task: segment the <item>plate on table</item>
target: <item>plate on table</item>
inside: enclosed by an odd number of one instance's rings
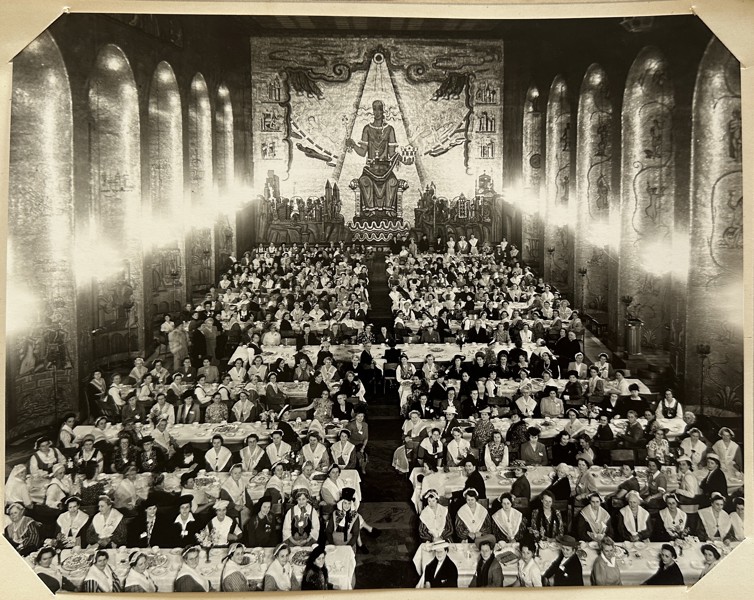
[[[62,568],[67,571],[72,572],[80,571],[89,567],[91,558],[90,554],[83,552],[72,554],[62,561]]]
[[[309,556],[311,552],[306,550],[299,550],[292,555],[290,561],[295,566],[305,566]]]
[[[156,554],[147,555],[147,564],[148,568],[155,567],[164,567],[168,564],[169,560],[167,556],[160,553]]]
[[[167,567],[165,566],[156,566],[151,569],[151,574],[158,577],[163,575],[167,573]]]
[[[221,548],[212,548],[210,551],[210,556],[217,556],[222,554],[226,551],[225,550]]]
[[[634,548],[637,550],[643,550],[645,547],[646,549],[646,544],[644,542],[636,541],[638,542],[634,542]]]
[[[446,349],[442,347],[433,347],[429,349],[431,350],[429,351],[436,352],[442,352]]]

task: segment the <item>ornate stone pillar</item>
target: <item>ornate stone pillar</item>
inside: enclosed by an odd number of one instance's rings
[[[543,114],[541,108],[539,91],[533,84],[527,92],[524,106],[523,123],[523,147],[522,180],[523,196],[517,204],[522,220],[522,233],[521,248],[524,261],[535,268],[537,273],[542,273],[544,265],[543,231],[540,211],[541,185],[543,166],[543,139]]]
[[[705,410],[743,412],[743,208],[740,65],[717,38],[713,38],[707,48],[698,70],[693,105],[693,129],[689,271],[685,329],[675,331],[676,343],[685,346],[685,387],[687,404],[704,406]]]

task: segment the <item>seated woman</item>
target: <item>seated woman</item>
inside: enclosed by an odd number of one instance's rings
[[[208,592],[212,591],[212,586],[208,579],[198,571],[201,554],[201,549],[199,545],[190,546],[183,550],[182,557],[183,561],[179,570],[176,576],[173,588],[175,592]]]
[[[149,420],[155,427],[159,420],[163,418],[167,420],[167,424],[172,427],[175,422],[175,407],[167,402],[167,398],[165,394],[159,392],[156,396],[157,402],[152,407],[149,412]]]
[[[349,545],[355,548],[361,545],[360,534],[360,530],[362,526],[362,522],[356,508],[355,499],[355,489],[347,487],[342,489],[341,498],[337,503],[336,507],[327,524],[327,537],[328,543],[336,545]]]
[[[215,423],[214,424],[228,421],[228,406],[223,402],[221,393],[219,391],[214,393],[211,398],[211,402],[206,409],[204,422],[207,423]]]
[[[519,452],[520,459],[530,466],[543,466],[548,464],[547,452],[545,446],[539,441],[540,429],[536,427],[530,427],[527,429],[528,441],[521,444]]]
[[[441,432],[440,428],[432,428],[430,436],[423,439],[419,445],[417,452],[417,464],[420,466],[427,466],[431,471],[436,471],[443,466],[443,462],[445,451],[443,443],[440,437]]]
[[[275,548],[272,561],[268,567],[263,578],[262,588],[265,592],[270,591],[290,591],[300,587],[293,573],[292,566],[289,561],[291,552],[289,547],[285,544],[281,544]]]
[[[586,426],[583,422],[579,420],[579,414],[577,409],[573,408],[569,408],[566,412],[566,417],[568,421],[565,425],[563,430],[571,436],[571,438],[574,438],[584,430]]]
[[[552,481],[543,492],[549,492],[553,497],[554,501],[558,502],[569,501],[572,495],[569,476],[571,471],[569,466],[565,463],[560,463],[555,467],[555,472],[551,474]]]
[[[238,398],[232,408],[232,412],[236,422],[244,423],[255,422],[259,421],[262,414],[266,409],[259,401],[259,397],[256,391],[249,391],[244,389],[239,391]]]
[[[613,533],[611,518],[609,514],[602,506],[602,499],[599,493],[593,492],[589,497],[589,504],[581,510],[576,518],[574,528],[577,539],[587,542],[594,541],[599,541],[606,536],[612,537]]]
[[[627,505],[620,510],[617,522],[617,537],[621,540],[627,542],[648,541],[651,537],[653,528],[652,519],[648,511],[640,506],[641,497],[638,491],[631,491],[626,495]]]
[[[744,516],[745,512],[744,507],[744,497],[736,497],[733,501],[735,509],[730,515],[731,527],[727,539],[739,542],[745,540],[744,523]]]
[[[58,463],[53,469],[51,480],[47,486],[45,492],[44,507],[39,507],[40,510],[49,509],[56,518],[62,508],[63,500],[72,493],[74,484],[70,475],[66,474],[66,466]],[[40,513],[37,518],[43,518]]]
[[[99,497],[98,506],[98,512],[93,517],[86,533],[86,542],[89,547],[110,548],[116,548],[125,544],[127,539],[126,524],[122,513],[113,507],[113,502],[108,495],[103,495]]]
[[[508,467],[509,461],[509,451],[503,440],[503,433],[497,430],[493,430],[491,441],[486,444],[483,451],[483,457],[484,463],[488,471],[494,471],[500,468]]]
[[[554,498],[554,494],[549,490],[544,490],[540,496],[541,507],[535,508],[532,512],[529,530],[532,531],[535,537],[541,540],[552,540],[564,534],[564,523],[563,516],[560,511],[553,508]]]
[[[647,478],[646,483],[640,490],[641,497],[646,508],[654,515],[662,505],[662,496],[668,488],[667,479],[665,475],[661,472],[662,463],[655,458],[647,457]]]
[[[618,586],[622,585],[621,575],[619,566],[617,565],[615,543],[608,534],[599,540],[599,553],[593,564],[590,579],[591,586]]]
[[[409,419],[403,423],[402,429],[406,448],[406,451],[409,462],[413,464],[416,460],[416,454],[422,439],[428,436],[427,427],[426,423],[421,419],[418,411],[411,411],[409,414]]]
[[[420,539],[425,542],[430,542],[445,541],[450,542],[453,534],[453,529],[449,512],[447,507],[439,503],[440,496],[436,489],[431,489],[424,493],[423,498],[426,504],[420,513],[419,534]]]
[[[611,509],[618,508],[623,508],[626,504],[626,497],[629,492],[634,491],[639,492],[641,486],[637,478],[637,474],[632,464],[623,464],[621,467],[621,477],[625,479],[618,486],[617,490],[613,493],[606,496],[606,502]]]
[[[62,453],[52,445],[52,440],[46,436],[42,436],[36,440],[34,452],[29,460],[29,473],[32,475],[50,475],[55,464],[65,464],[66,460]]]
[[[664,498],[666,507],[659,512],[653,529],[652,537],[652,541],[657,542],[671,542],[680,537],[684,536],[686,531],[688,518],[687,514],[679,508],[679,497],[674,493],[665,493]]]
[[[670,430],[667,428],[661,428],[659,427],[654,430],[654,437],[649,442],[647,446],[647,457],[655,458],[664,464],[668,464],[672,455],[668,440],[665,437]]]
[[[249,592],[249,583],[246,576],[241,569],[245,559],[245,545],[236,542],[230,544],[228,553],[224,560],[224,565],[221,572],[220,579],[220,592]]]
[[[284,506],[288,500],[283,479],[285,472],[285,468],[283,460],[272,464],[271,469],[272,474],[265,487],[265,494],[271,498],[272,502],[272,511],[277,515],[282,516]]]
[[[222,472],[228,472],[233,464],[231,451],[224,445],[224,438],[218,434],[214,434],[211,439],[211,446],[204,455],[204,460],[206,471]]]
[[[272,497],[264,495],[256,504],[251,507],[252,515],[244,528],[244,539],[248,547],[274,547],[281,543],[282,539],[281,526],[280,518],[272,512]]]
[[[321,441],[320,433],[315,430],[310,430],[307,435],[308,443],[303,446],[301,456],[303,461],[311,462],[316,471],[326,471],[330,464],[330,460],[327,448]]]
[[[95,554],[94,559],[94,563],[89,567],[81,587],[81,591],[87,593],[118,593],[122,591],[122,583],[114,571],[109,565],[109,554],[104,550],[98,550]]]
[[[273,372],[268,374],[267,380],[268,382],[265,391],[265,402],[267,407],[271,410],[279,411],[282,407],[286,405],[287,401],[285,393],[279,388],[277,381],[277,374]]]
[[[507,543],[511,543],[522,540],[526,531],[526,524],[522,513],[513,507],[513,498],[510,493],[505,493],[500,496],[500,509],[495,512],[492,516],[493,529],[495,540]]]
[[[555,465],[562,463],[572,466],[576,466],[576,458],[577,448],[571,440],[570,434],[566,431],[562,431],[557,434],[551,447],[552,455],[552,461]]]
[[[554,386],[547,386],[544,391],[547,394],[542,399],[540,403],[540,413],[543,418],[562,418],[564,413],[563,401],[558,396],[558,389]]]
[[[708,447],[702,438],[702,434],[700,429],[696,427],[692,427],[686,431],[688,437],[682,440],[679,447],[681,454],[689,459],[693,468],[698,468],[708,451]]]
[[[448,467],[458,467],[462,465],[464,459],[469,455],[470,449],[470,445],[469,441],[464,439],[462,430],[458,427],[454,427],[452,430],[452,439],[448,442],[446,450],[446,463]]]
[[[577,459],[577,479],[573,491],[573,505],[577,508],[581,508],[587,505],[590,501],[590,496],[598,490],[597,481],[597,477],[595,473],[590,470],[592,464],[587,457],[581,457]]]
[[[59,566],[53,565],[53,560],[56,555],[56,551],[54,547],[46,546],[39,550],[34,560],[34,571],[39,578],[52,593],[55,594],[62,589],[66,591],[75,591],[75,587],[68,579],[63,576]]]
[[[286,514],[283,521],[282,537],[284,542],[290,546],[310,546],[316,543],[319,538],[320,528],[320,519],[319,514],[310,501],[310,494],[303,490],[299,490],[293,498],[295,504]]]
[[[356,450],[354,445],[350,442],[351,432],[349,429],[345,428],[339,431],[338,436],[338,441],[331,446],[330,451],[333,461],[336,464],[342,469],[355,469],[357,462]]]
[[[713,492],[710,497],[710,506],[699,510],[698,515],[699,522],[697,528],[696,535],[702,541],[723,541],[729,534],[732,526],[731,523],[730,515],[723,510],[725,502],[725,498],[720,492]]]
[[[478,503],[479,494],[476,489],[470,488],[463,491],[463,497],[465,502],[458,511],[455,521],[455,533],[457,541],[480,542],[485,539],[495,543],[495,538],[492,528],[492,521],[486,508]]]
[[[181,424],[189,424],[200,423],[201,415],[200,405],[195,395],[187,394],[182,398],[182,404],[176,409],[176,423]]]
[[[140,550],[132,551],[129,557],[129,570],[124,583],[124,592],[133,593],[153,593],[157,591],[157,587],[150,573],[147,569],[148,561],[147,555]]]
[[[27,556],[36,551],[42,546],[42,538],[40,534],[42,525],[24,514],[26,509],[22,504],[16,502],[9,505],[5,512],[9,517],[9,521],[5,527],[4,535],[14,549],[23,556]]]
[[[719,440],[713,444],[711,451],[720,457],[720,468],[727,474],[733,474],[742,471],[743,464],[741,447],[732,439],[736,436],[731,429],[727,427],[722,427],[718,432]]]
[[[348,401],[348,393],[340,389],[336,395],[336,401],[331,406],[331,418],[349,421],[353,418],[354,412],[354,405]],[[327,417],[324,421],[327,422]]]
[[[136,462],[138,449],[132,443],[130,438],[123,430],[119,436],[118,442],[112,455],[109,473],[122,473],[127,466]]]
[[[243,466],[240,462],[231,466],[228,477],[223,483],[220,489],[219,499],[224,500],[228,502],[227,513],[229,517],[237,519],[241,525],[245,524],[248,520],[250,515],[248,509],[245,504],[245,497],[246,483],[242,480]]]

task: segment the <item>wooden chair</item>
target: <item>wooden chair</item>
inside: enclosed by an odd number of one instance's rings
[[[385,394],[389,383],[393,387],[393,383],[397,387],[396,371],[398,367],[398,363],[385,363],[384,368],[382,380],[383,382],[383,394]],[[388,376],[388,372],[393,373]]]
[[[612,465],[635,464],[635,457],[633,449],[618,448],[610,450],[610,464]]]

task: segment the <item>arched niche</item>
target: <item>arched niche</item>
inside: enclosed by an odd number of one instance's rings
[[[147,283],[150,295],[148,306],[148,320],[154,328],[161,320],[160,315],[168,310],[179,311],[185,296],[185,283],[184,260],[185,242],[183,224],[185,210],[184,203],[183,122],[181,96],[174,72],[169,63],[162,61],[156,67],[150,84],[148,107],[148,129],[149,203],[151,208],[150,229],[147,241],[149,253],[146,257]]]
[[[230,255],[235,252],[236,225],[235,204],[238,199],[235,187],[234,134],[234,124],[231,94],[226,85],[222,84],[218,87],[216,96],[214,125],[215,123],[215,159],[216,181],[220,197],[221,210],[215,227],[215,260],[217,265],[224,265]]]
[[[544,236],[544,242],[547,255],[545,259],[545,278],[556,286],[564,296],[569,294],[572,284],[571,268],[572,254],[571,228],[574,220],[573,212],[574,208],[571,198],[571,143],[571,109],[566,82],[562,76],[558,75],[554,79],[550,89],[546,112],[546,163],[545,170],[546,202]]]
[[[213,283],[214,262],[213,247],[214,226],[217,214],[216,204],[213,200],[213,170],[212,113],[208,88],[204,76],[198,72],[192,80],[189,93],[188,112],[188,176],[191,199],[189,226],[187,241],[187,255],[189,290],[189,296],[200,294]]]
[[[53,421],[65,411],[78,409],[78,377],[77,324],[73,262],[73,198],[72,100],[68,73],[56,42],[49,32],[44,32],[27,46],[13,61],[9,173],[7,302],[6,433],[9,440],[47,425],[58,425]]]
[[[536,267],[538,272],[542,272],[543,255],[542,232],[540,209],[541,182],[544,168],[543,159],[543,123],[544,115],[542,111],[540,93],[536,86],[532,84],[527,91],[525,100],[523,117],[522,180],[523,196],[519,204],[522,215],[522,251],[525,262]]]
[[[685,389],[687,405],[704,405],[706,414],[728,411],[741,415],[743,408],[743,221],[741,98],[740,64],[717,38],[713,38],[706,49],[698,70],[693,101],[691,192],[691,205],[689,229],[689,259],[686,326],[681,330],[674,330],[677,344],[685,348]]]
[[[576,181],[576,226],[574,232],[574,252],[573,271],[576,305],[590,313],[607,317],[610,262],[609,245],[615,235],[609,226],[610,210],[614,194],[612,170],[613,159],[612,142],[613,112],[607,75],[601,65],[593,64],[587,70],[580,89],[577,118]]]
[[[666,326],[670,321],[670,273],[672,269],[674,217],[675,177],[675,144],[673,132],[674,92],[666,59],[656,47],[646,47],[638,54],[627,76],[622,112],[621,228],[620,240],[619,289],[618,297],[621,304],[618,310],[642,322],[642,343],[644,348],[659,348],[665,345]]]
[[[144,316],[142,230],[140,132],[139,97],[132,70],[127,57],[117,45],[107,44],[98,53],[90,78],[88,98],[90,115],[89,126],[91,213],[88,235],[90,240],[91,266],[97,269],[90,274],[94,285],[92,302],[93,324],[97,333],[93,338],[93,357],[95,364],[136,354],[143,345],[145,329]]]

